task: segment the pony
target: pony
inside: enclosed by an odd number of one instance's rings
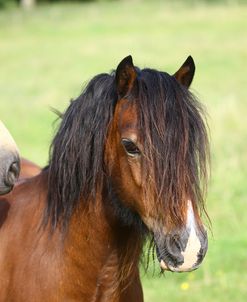
[[[139,271],[139,264],[146,239],[152,241],[162,271],[167,270],[178,272],[190,271],[198,268],[205,256],[208,244],[207,233],[202,221],[202,215],[206,213],[204,200],[206,187],[209,155],[206,123],[202,106],[188,89],[193,79],[195,68],[194,61],[190,55],[174,75],[148,68],[142,69],[135,67],[131,56],[127,56],[120,62],[115,71],[96,75],[88,84],[80,96],[71,102],[67,110],[62,114],[61,123],[51,144],[49,164],[37,176],[29,178],[17,185],[12,192],[0,200],[9,205],[1,220],[0,237],[0,301],[49,301],[53,302],[70,301],[99,302],[143,302],[143,295]]]
[[[0,195],[5,194],[11,191],[19,175],[20,166],[19,159],[19,152],[15,143],[13,139],[8,131],[2,122],[0,120]]]

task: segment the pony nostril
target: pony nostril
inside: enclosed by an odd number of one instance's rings
[[[20,169],[20,167],[19,162],[16,161],[12,163],[9,168],[5,179],[5,185],[9,186],[13,186],[17,179],[19,175]]]
[[[178,235],[174,235],[167,238],[167,246],[168,250],[174,254],[180,253],[181,252],[181,248],[180,241]]]
[[[166,255],[171,265],[175,267],[180,265],[183,263],[184,259],[183,255],[181,254],[182,248],[181,250],[181,245],[180,240],[178,235],[173,235],[175,236],[169,236],[166,241]]]
[[[181,251],[181,248],[180,239],[178,235],[175,235],[172,237],[173,243],[178,250]]]

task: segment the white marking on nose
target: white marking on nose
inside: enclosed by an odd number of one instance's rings
[[[17,154],[18,150],[16,144],[14,140],[2,122],[0,120],[0,149],[2,149],[8,151],[16,152]]]
[[[193,270],[195,264],[197,263],[198,259],[198,252],[199,254],[201,248],[201,244],[200,240],[197,235],[196,230],[197,226],[196,225],[194,213],[192,205],[190,200],[188,201],[187,220],[187,229],[189,233],[188,241],[185,250],[181,252],[184,258],[184,263],[181,265],[175,268],[176,267],[171,267],[169,266],[170,269],[174,271],[188,271]]]

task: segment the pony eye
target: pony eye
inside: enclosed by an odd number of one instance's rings
[[[128,139],[122,139],[122,143],[128,155],[134,157],[138,155],[140,155],[140,153],[141,153],[139,149],[134,142]]]

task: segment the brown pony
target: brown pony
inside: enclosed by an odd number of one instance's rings
[[[1,121],[0,122],[0,195],[8,193],[13,187],[14,184],[17,178],[18,178],[20,165],[19,162],[19,153],[16,145],[13,139]]]
[[[203,187],[207,178],[208,141],[200,104],[188,90],[193,78],[195,68],[193,60],[190,56],[174,76],[151,69],[139,69],[133,65],[131,55],[120,61],[116,71],[111,74],[99,74],[92,79],[79,97],[72,102],[62,117],[61,124],[53,141],[51,148],[49,165],[38,175],[23,182],[0,201],[9,205],[1,222],[0,235],[0,301],[47,301],[51,302],[72,301],[97,302],[142,302],[143,298],[138,266],[146,237],[152,238],[162,270],[181,271],[189,271],[197,268],[202,261],[207,250],[207,236],[200,217],[200,213],[204,210],[203,195]]]

